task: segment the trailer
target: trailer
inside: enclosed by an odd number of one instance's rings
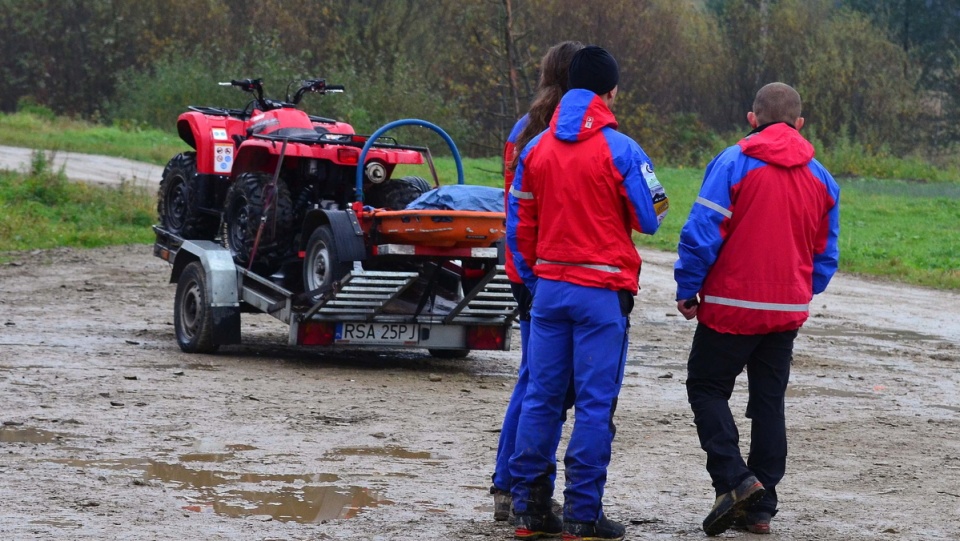
[[[385,244],[376,246],[380,258],[399,258],[420,271],[367,270],[359,263],[325,292],[296,292],[283,286],[283,275],[261,276],[235,263],[230,250],[213,241],[186,240],[155,225],[154,255],[172,264],[170,283],[175,283],[174,322],[177,342],[183,351],[191,353],[213,353],[222,345],[241,343],[241,313],[264,313],[290,326],[287,343],[296,346],[319,346],[421,348],[440,358],[463,358],[472,350],[509,350],[512,326],[518,311],[502,266],[503,247],[427,249],[413,245]],[[466,270],[463,265],[474,268],[471,280],[460,280]]]

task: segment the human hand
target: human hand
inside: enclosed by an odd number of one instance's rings
[[[690,320],[696,317],[698,309],[699,303],[695,296],[694,298],[679,300],[677,302],[677,310],[684,316],[686,320]]]

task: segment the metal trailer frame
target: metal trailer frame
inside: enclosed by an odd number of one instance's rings
[[[397,299],[416,282],[434,279],[417,272],[363,270],[359,262],[354,263],[354,269],[315,302],[308,301],[306,295],[287,290],[270,277],[258,275],[234,263],[230,250],[212,241],[187,240],[154,225],[157,239],[154,246],[154,255],[172,264],[170,283],[177,283],[189,263],[200,262],[206,275],[204,296],[213,317],[212,341],[215,346],[240,343],[240,312],[263,312],[289,325],[288,345],[314,345],[303,339],[312,329],[334,334],[332,346],[390,348],[421,348],[459,358],[472,349],[467,336],[471,329],[494,331],[502,337],[498,350],[509,350],[511,329],[518,312],[503,265],[503,245],[487,248],[470,248],[468,257],[487,262],[487,271],[456,303],[437,301],[427,287],[416,305],[397,312]],[[385,342],[360,338],[354,340],[344,338],[347,330],[369,332],[377,328],[390,329],[391,323],[417,330],[415,340]],[[376,247],[378,256],[399,256],[416,259],[416,246],[384,244]],[[437,260],[435,253],[426,259]],[[450,260],[460,259],[452,254]]]

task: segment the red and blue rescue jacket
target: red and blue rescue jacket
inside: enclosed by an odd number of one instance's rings
[[[617,131],[617,120],[602,99],[590,90],[572,89],[565,94],[553,115],[549,128],[537,136],[521,150],[519,162],[508,198],[507,225],[507,244],[512,252],[518,274],[534,295],[537,277],[568,282],[584,286],[637,292],[641,259],[631,239],[632,229],[647,234],[655,233],[667,212],[669,203],[663,188],[655,176],[652,162],[636,142]]]
[[[805,322],[813,295],[824,291],[838,266],[839,204],[840,189],[833,177],[814,157],[814,147],[787,123],[774,123],[760,128],[717,156],[708,166],[699,195],[681,232],[675,271],[678,300],[693,298],[699,292],[701,300],[697,315],[699,322],[718,332],[749,335],[798,329]]]
[[[509,212],[509,206],[508,195],[515,175],[515,171],[509,167],[515,157],[515,153],[519,151],[516,147],[516,143],[520,134],[529,122],[529,114],[526,114],[518,120],[511,131],[504,146],[503,156],[504,164],[504,194],[505,212]],[[505,271],[509,280],[515,283],[521,283],[522,281],[517,272],[509,246],[506,246],[505,261]]]

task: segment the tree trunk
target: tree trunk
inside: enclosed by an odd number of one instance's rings
[[[512,0],[502,0],[504,9],[504,44],[508,65],[509,81],[511,97],[513,102],[514,118],[519,118],[521,113],[519,91],[519,73],[515,51],[513,31],[513,23]]]

